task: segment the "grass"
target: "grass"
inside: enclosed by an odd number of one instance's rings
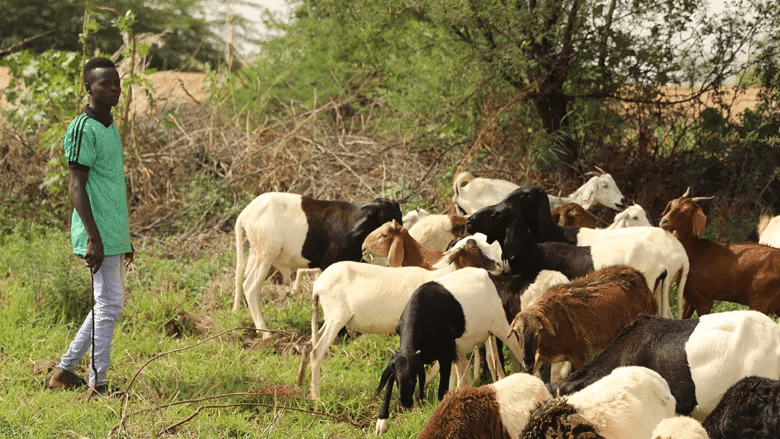
[[[308,373],[301,389],[296,382],[301,360],[300,349],[309,339],[311,311],[310,302],[302,296],[289,297],[282,286],[269,286],[263,309],[272,328],[280,330],[272,343],[265,343],[250,329],[251,319],[245,306],[236,314],[231,313],[232,301],[234,254],[228,245],[224,251],[204,252],[194,257],[170,257],[160,243],[137,246],[136,263],[128,274],[125,311],[115,334],[109,378],[112,386],[127,390],[127,399],[116,397],[94,402],[82,402],[83,391],[56,391],[45,388],[51,369],[66,348],[89,308],[88,275],[82,263],[71,256],[68,234],[27,224],[0,238],[0,353],[2,389],[0,395],[0,437],[28,438],[176,437],[255,438],[259,437],[356,438],[372,435],[381,400],[372,394],[389,356],[388,350],[399,345],[396,335],[368,335],[346,338],[333,345],[323,367],[321,401],[308,399]],[[428,390],[425,405],[402,413],[394,402],[388,438],[415,437],[436,405],[435,385]],[[85,358],[78,373],[86,377],[88,362]]]
[[[82,401],[83,391],[56,391],[45,388],[51,369],[66,348],[89,308],[88,276],[82,262],[72,257],[67,233],[31,224],[18,224],[12,234],[0,235],[0,382],[0,437],[28,438],[177,437],[250,438],[359,438],[372,435],[381,400],[373,392],[390,353],[399,344],[396,335],[351,335],[334,343],[323,365],[321,400],[308,399],[308,372],[301,388],[296,384],[302,349],[309,341],[311,309],[307,296],[311,280],[301,296],[288,296],[286,287],[266,285],[263,309],[270,326],[279,331],[272,342],[264,342],[255,334],[246,305],[234,315],[232,308],[234,254],[230,244],[216,245],[220,249],[172,256],[168,243],[147,241],[137,246],[136,262],[128,274],[126,307],[115,334],[110,373],[111,386],[127,390],[127,398],[117,397],[87,403]],[[415,438],[436,406],[436,382],[427,391],[424,406],[404,411],[394,402],[387,438]],[[718,302],[713,312],[746,308],[741,305]],[[675,287],[670,300],[673,313],[677,314]],[[88,364],[85,359],[78,372],[86,377]]]

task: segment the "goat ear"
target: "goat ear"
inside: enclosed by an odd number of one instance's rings
[[[551,336],[555,337],[556,335],[555,327],[552,324],[545,316],[540,314],[539,316],[538,316],[542,325],[543,330],[549,332]]]
[[[388,253],[388,265],[391,267],[401,267],[404,257],[404,249],[403,240],[399,234],[398,236],[394,236]]]
[[[695,212],[693,218],[693,235],[699,237],[703,230],[706,225],[706,220],[707,220],[706,216],[699,207]]]

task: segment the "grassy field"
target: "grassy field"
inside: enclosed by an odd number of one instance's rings
[[[231,313],[235,257],[230,242],[233,236],[227,232],[216,241],[212,250],[193,255],[176,255],[167,242],[145,242],[138,244],[136,262],[128,274],[126,307],[115,337],[110,374],[111,385],[121,389],[125,394],[99,401],[83,402],[83,391],[55,391],[46,388],[51,369],[65,349],[91,305],[87,269],[71,255],[68,233],[20,223],[12,234],[0,237],[0,353],[2,385],[0,392],[0,437],[28,438],[177,437],[260,437],[353,438],[371,436],[381,400],[372,393],[389,356],[388,349],[398,347],[397,336],[349,335],[332,346],[323,367],[322,400],[308,399],[308,372],[302,389],[296,384],[302,349],[310,337],[310,282],[302,295],[290,297],[283,286],[266,285],[264,310],[272,328],[278,330],[272,342],[264,343],[251,329],[251,319],[245,306],[236,314]],[[415,438],[436,405],[435,386],[430,387],[424,405],[402,413],[397,403],[392,407],[388,438]],[[717,312],[743,307],[718,303]],[[79,372],[86,377],[88,364],[85,359]],[[672,297],[673,310],[676,314],[676,299]]]

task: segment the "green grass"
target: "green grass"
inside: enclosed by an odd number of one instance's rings
[[[355,438],[371,436],[382,399],[373,395],[390,350],[398,347],[397,335],[355,335],[334,343],[323,365],[321,401],[308,399],[308,372],[302,389],[296,384],[301,359],[299,348],[309,341],[311,309],[307,291],[296,297],[287,296],[285,287],[268,286],[263,309],[271,327],[283,331],[272,343],[263,343],[248,327],[253,326],[246,305],[236,314],[231,313],[235,257],[232,251],[173,257],[163,243],[136,246],[136,263],[128,274],[126,306],[115,334],[109,378],[112,386],[128,390],[128,397],[82,402],[83,391],[56,391],[45,388],[50,371],[71,340],[90,305],[87,271],[82,262],[72,257],[68,234],[27,224],[0,238],[0,383],[0,437],[45,438],[159,437],[274,438]],[[436,405],[435,382],[421,407],[402,412],[394,401],[388,438],[415,437]],[[78,373],[86,377],[88,364],[85,358]]]
[[[0,365],[0,438],[93,438],[112,437],[319,438],[358,438],[372,436],[382,398],[372,395],[389,355],[388,349],[397,349],[399,339],[393,335],[355,335],[336,340],[322,366],[322,399],[315,401],[308,398],[310,376],[307,372],[302,388],[296,384],[301,359],[300,350],[310,340],[310,280],[302,295],[290,296],[286,287],[265,285],[263,310],[271,328],[282,331],[268,344],[251,331],[252,322],[246,305],[235,315],[232,311],[234,253],[228,244],[224,250],[193,255],[175,254],[176,246],[165,242],[137,245],[136,263],[128,274],[126,306],[115,336],[109,377],[112,386],[127,390],[128,397],[82,402],[83,391],[55,391],[45,388],[51,369],[68,345],[90,305],[88,276],[82,262],[72,257],[68,234],[29,224],[19,224],[12,233],[0,236]],[[394,399],[387,438],[415,438],[436,406],[436,381],[427,390],[424,406],[402,411]],[[746,308],[732,303],[719,302],[713,312]],[[673,314],[677,315],[676,287],[670,298]],[[85,359],[78,373],[86,377],[88,364]]]

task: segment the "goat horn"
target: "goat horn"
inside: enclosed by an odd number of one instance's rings
[[[714,196],[710,196],[708,197],[694,197],[691,199],[695,202],[710,200],[714,198]]]
[[[689,186],[686,191],[682,196],[681,198],[688,197],[690,195],[691,187]]]
[[[603,174],[607,174],[606,173],[603,169],[598,166],[595,165],[593,166]]]

